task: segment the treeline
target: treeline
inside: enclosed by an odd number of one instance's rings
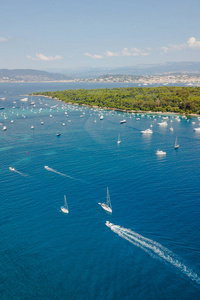
[[[137,87],[105,89],[85,89],[69,90],[49,92],[35,93],[32,95],[42,95],[54,98],[70,103],[77,103],[81,105],[88,105],[129,111],[131,110],[150,111],[155,112],[157,111],[164,112],[193,113],[200,114],[200,87],[165,87]]]

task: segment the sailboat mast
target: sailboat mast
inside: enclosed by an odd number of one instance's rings
[[[66,195],[64,195],[65,204],[65,208],[68,209],[66,198]]]
[[[111,204],[109,192],[108,187],[107,188],[107,204],[112,210]]]

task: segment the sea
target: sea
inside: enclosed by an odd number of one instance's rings
[[[200,133],[193,129],[200,127],[200,121],[197,117],[147,113],[125,113],[69,104],[40,96],[29,96],[32,92],[53,91],[69,89],[134,86],[130,84],[92,83],[0,83],[0,115],[0,273],[0,299],[98,299],[115,300],[200,299]],[[107,202],[107,186],[109,190],[112,207],[112,214],[105,211],[99,204]],[[69,213],[65,214],[60,210],[64,203],[64,195],[66,195]],[[153,130],[152,134],[140,133],[149,128]],[[165,155],[156,155],[157,150],[165,151]],[[174,149],[176,137],[179,145],[178,150]],[[157,123],[167,122],[167,126],[162,126]],[[119,122],[126,119],[124,125]],[[117,143],[119,136],[122,143]],[[8,130],[2,130],[5,125]]]

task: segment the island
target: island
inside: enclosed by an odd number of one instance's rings
[[[57,91],[37,92],[33,93],[34,96],[44,96],[63,101],[67,103],[74,104],[85,105],[89,106],[131,112],[143,111],[144,112],[166,112],[188,114],[200,114],[200,87],[186,87],[164,86],[158,87],[137,87],[115,88],[110,89],[106,88],[100,89],[82,89]]]

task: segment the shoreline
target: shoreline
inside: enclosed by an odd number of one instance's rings
[[[84,106],[92,108],[96,108],[102,110],[107,110],[123,112],[128,113],[135,113],[152,114],[156,114],[173,115],[179,115],[183,116],[185,115],[193,117],[197,117],[200,116],[200,114],[193,114],[195,113],[188,114],[184,113],[170,112],[164,112],[158,111],[154,112],[150,111],[134,110],[125,110],[116,108],[104,107],[103,108],[101,107],[90,105],[68,102],[61,100],[57,98],[54,98],[50,96],[42,95],[35,95],[32,94],[28,95],[22,95],[25,96],[34,96],[47,98],[56,100],[57,101],[58,101],[69,104],[70,105],[75,105]]]

